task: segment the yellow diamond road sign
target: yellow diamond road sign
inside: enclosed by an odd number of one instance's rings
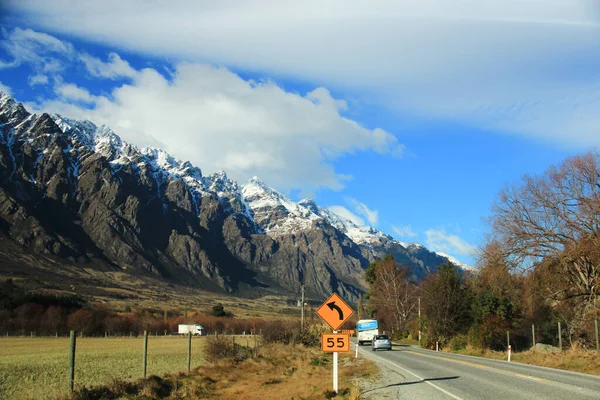
[[[338,330],[349,318],[354,312],[354,311],[338,294],[334,293],[316,310],[317,314],[334,330]]]

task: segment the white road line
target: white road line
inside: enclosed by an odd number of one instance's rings
[[[371,355],[375,357],[390,364],[394,367],[402,370],[414,376],[424,383],[425,383],[431,386],[437,390],[443,393],[456,400],[463,400],[463,399],[453,394],[431,382],[408,370],[392,362],[374,354]]]

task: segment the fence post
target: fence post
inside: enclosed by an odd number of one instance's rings
[[[507,343],[507,348],[510,347],[510,334],[508,330],[506,331]]]
[[[533,323],[532,326],[532,347],[535,347],[536,344],[535,339],[535,328]]]
[[[559,320],[558,322],[558,329],[559,347],[560,351],[562,351],[562,337],[561,324]]]
[[[147,366],[147,354],[148,336],[148,332],[146,329],[144,332],[143,357],[143,378],[146,378]]]
[[[74,389],[75,365],[75,361],[76,339],[76,333],[73,329],[70,332],[70,353],[69,376],[69,382],[70,390],[73,391]]]
[[[188,352],[187,365],[187,369],[188,373],[190,373],[191,367],[191,341],[192,337],[191,332],[188,332]]]
[[[597,351],[599,351],[600,353],[599,333],[598,335],[598,322],[599,321],[595,320],[595,331],[596,347]]]

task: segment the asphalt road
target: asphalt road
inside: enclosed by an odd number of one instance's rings
[[[456,399],[574,399],[600,399],[600,377],[596,376],[511,362],[487,359],[425,350],[408,346],[399,346],[395,345],[391,351],[372,351],[370,346],[359,346],[359,355],[376,361],[383,370],[384,381],[365,390],[366,397],[373,399],[385,398],[398,399]],[[355,351],[354,343],[351,350]]]

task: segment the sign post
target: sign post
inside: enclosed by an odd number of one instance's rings
[[[337,395],[338,391],[338,352],[350,352],[350,338],[349,334],[337,334],[337,330],[347,321],[354,311],[338,294],[334,293],[317,309],[317,315],[332,328],[334,334],[323,334],[321,343],[323,352],[333,352],[333,390]]]
[[[337,351],[333,353],[333,369],[332,373],[333,379],[333,390],[337,395],[338,391],[338,353]],[[336,329],[332,332],[337,333]]]

